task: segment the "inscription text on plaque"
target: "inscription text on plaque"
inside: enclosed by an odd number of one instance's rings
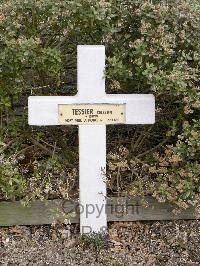
[[[91,124],[125,124],[126,121],[125,116],[125,104],[60,104],[59,107],[59,114],[58,116],[60,125],[70,125]]]

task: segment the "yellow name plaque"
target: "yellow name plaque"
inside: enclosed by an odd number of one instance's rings
[[[126,122],[125,115],[125,104],[62,104],[58,106],[58,110],[59,124],[62,125],[67,125],[96,124],[123,124]]]

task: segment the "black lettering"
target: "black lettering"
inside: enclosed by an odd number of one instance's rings
[[[88,115],[86,114],[91,115],[92,115],[94,111],[93,109],[72,109],[73,116],[74,115]]]

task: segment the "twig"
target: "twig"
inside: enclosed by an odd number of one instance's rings
[[[120,189],[119,179],[120,175],[120,166],[118,167],[117,176],[117,193],[119,197]]]
[[[153,127],[153,125],[149,127],[148,130],[144,133],[142,138],[138,144],[139,145],[141,146],[146,138],[149,132],[150,132]]]
[[[9,141],[0,151],[0,153],[3,153],[9,146],[10,148],[10,145],[15,141],[13,140]]]
[[[137,128],[136,129],[133,135],[131,142],[131,146],[132,148],[135,142],[135,139],[138,131]]]
[[[47,148],[43,145],[34,139],[32,138],[30,138],[30,139],[34,145],[35,145],[39,147],[45,151],[49,154],[52,155],[52,151]]]
[[[131,146],[131,151],[134,152],[137,147],[139,143],[142,139],[144,137],[144,133],[146,130],[142,131],[141,131],[140,135],[134,144],[132,141]]]
[[[155,150],[156,150],[165,144],[169,139],[170,138],[167,138],[165,139],[157,145],[149,150],[146,151],[142,153],[135,157],[137,158],[141,157]]]
[[[43,145],[34,139],[29,137],[30,139],[33,143],[34,144],[45,151],[51,156],[53,156],[51,155],[55,152],[53,151],[52,151],[47,148]],[[58,156],[59,159],[66,162],[69,168],[70,167],[74,167],[74,165],[72,165],[69,161],[65,160],[64,160],[60,157]]]
[[[53,145],[48,143],[42,139],[40,139],[40,141],[47,145],[48,146],[49,146],[53,148],[55,148],[55,144]]]
[[[30,145],[32,146],[28,146],[19,151],[15,156],[16,158],[18,156],[25,151],[30,148],[34,147],[36,145]]]
[[[53,148],[52,159],[54,157],[56,148],[56,140]]]

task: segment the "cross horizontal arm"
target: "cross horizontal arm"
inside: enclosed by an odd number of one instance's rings
[[[83,100],[78,96],[30,96],[28,100],[29,110],[29,125],[59,125],[58,112],[58,105],[65,104],[93,104],[97,103],[115,104],[125,104],[126,115],[125,124],[151,124],[155,123],[155,100],[153,95],[149,94],[120,94],[116,95],[112,94],[108,94],[104,97],[100,98],[94,98]]]

